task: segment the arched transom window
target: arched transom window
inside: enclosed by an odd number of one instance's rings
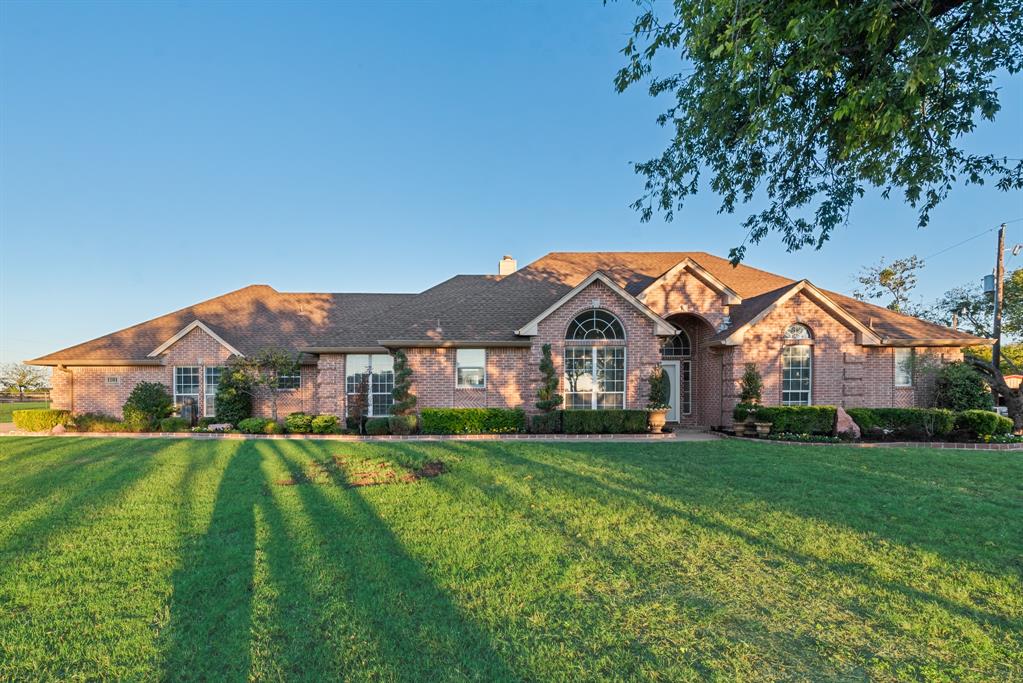
[[[625,407],[625,374],[626,348],[620,344],[589,344],[577,342],[619,341],[625,339],[624,329],[619,320],[610,312],[594,308],[579,315],[570,323],[565,339],[578,343],[566,344],[564,362],[565,405],[569,409],[620,409]]]
[[[808,327],[799,323],[793,323],[786,328],[784,336],[785,340],[807,340],[812,339],[812,335]]]
[[[678,335],[666,339],[661,348],[661,354],[663,359],[670,359],[685,358],[691,356],[691,345],[689,335],[684,331],[680,331]]]
[[[594,308],[578,315],[570,324],[565,339],[576,340],[625,340],[624,329],[617,317],[605,310]]]

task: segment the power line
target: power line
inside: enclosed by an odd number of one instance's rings
[[[955,244],[954,244],[924,258],[923,260],[926,261],[937,256],[945,253],[960,246],[998,229],[1001,224],[1008,224],[1023,221],[1023,218],[1019,218],[1001,222],[1000,224],[987,229]]]

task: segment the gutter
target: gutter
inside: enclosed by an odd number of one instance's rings
[[[65,359],[53,360],[37,359],[23,361],[27,365],[50,367],[63,367],[67,366],[84,367],[103,367],[126,366],[160,366],[165,364],[162,359],[147,358],[145,359]]]
[[[472,340],[382,340],[378,343],[387,349],[396,348],[529,348],[533,345],[531,340],[516,340],[494,341]]]

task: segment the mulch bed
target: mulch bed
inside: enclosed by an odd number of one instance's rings
[[[291,486],[303,484],[331,484],[350,488],[391,484],[403,484],[414,483],[424,479],[437,477],[446,471],[443,463],[439,461],[431,461],[424,463],[422,467],[410,470],[398,468],[387,462],[363,462],[355,463],[348,461],[344,455],[334,455],[330,461],[314,461],[308,464],[303,472],[277,481],[278,486]]]

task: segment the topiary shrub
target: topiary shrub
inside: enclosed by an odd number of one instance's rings
[[[239,431],[246,434],[278,434],[284,432],[281,427],[275,420],[264,418],[252,417],[240,421],[236,426]]]
[[[570,434],[611,434],[642,433],[647,431],[648,425],[647,411],[641,410],[616,410],[571,410],[563,411],[562,420],[564,432]]]
[[[942,439],[948,437],[955,427],[956,414],[950,410],[931,408],[850,408],[846,411],[858,425],[864,438],[883,440],[919,440]]]
[[[762,400],[762,395],[763,381],[755,363],[745,363],[744,370],[740,383],[740,403],[745,404],[759,404]]]
[[[185,432],[190,431],[190,425],[187,419],[173,416],[161,419],[159,423],[159,430],[162,432]]]
[[[542,353],[539,368],[542,378],[537,394],[536,407],[546,413],[556,410],[563,403],[563,396],[558,392],[559,378],[552,357],[551,344],[544,344],[541,349]]]
[[[12,411],[12,420],[18,429],[37,432],[48,431],[58,425],[65,426],[72,423],[71,413],[66,410],[42,409],[29,409]]]
[[[314,417],[311,421],[311,431],[315,434],[332,434],[340,432],[339,420],[336,416],[327,414]]]
[[[366,434],[371,436],[386,435],[390,434],[389,423],[389,418],[385,417],[379,417],[377,418],[370,418],[366,420],[365,427]]]
[[[301,412],[296,412],[288,415],[285,420],[285,425],[286,429],[289,433],[300,434],[306,434],[312,432],[312,423],[314,416]]]
[[[81,432],[111,432],[111,433],[128,431],[127,426],[121,421],[113,417],[99,413],[87,413],[78,415],[73,418],[73,424],[76,431]]]
[[[153,382],[141,382],[135,386],[122,408],[123,418],[125,424],[130,431],[152,431],[158,428],[160,420],[171,415],[174,409],[172,397],[167,387],[161,383]]]
[[[525,413],[520,409],[478,408],[426,408],[421,411],[421,429],[424,434],[467,434],[490,433],[512,433],[525,431]]]
[[[418,417],[412,413],[408,415],[394,415],[389,418],[389,425],[390,433],[397,435],[409,435],[415,433],[418,423]]]
[[[651,410],[665,410],[670,408],[669,404],[671,388],[668,376],[660,365],[656,365],[652,370],[648,380],[649,390],[647,409]]]
[[[1013,426],[1013,421],[992,411],[984,410],[966,410],[956,416],[955,428],[970,438],[980,439],[986,436],[997,436],[1011,433]]]
[[[962,362],[954,362],[945,365],[938,369],[934,382],[934,406],[958,411],[975,410],[990,410],[994,404],[990,388],[980,373],[971,366]]]
[[[552,411],[531,416],[530,431],[536,434],[550,434],[561,433],[563,429],[562,422],[562,411]]]

